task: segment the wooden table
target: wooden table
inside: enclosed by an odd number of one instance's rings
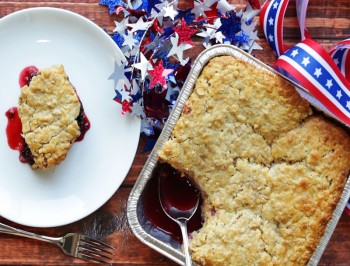
[[[2,222],[41,234],[57,236],[68,232],[75,231],[103,238],[107,242],[116,247],[113,263],[115,265],[174,265],[176,264],[144,245],[134,236],[129,227],[126,216],[126,203],[129,194],[147,157],[147,153],[141,153],[146,141],[141,138],[138,150],[131,169],[121,187],[107,203],[93,214],[75,223],[57,228],[42,229],[38,228],[30,228],[12,223],[2,218],[0,220]],[[309,5],[307,25],[311,35],[327,49],[339,41],[350,36],[350,6],[348,0],[336,0],[332,1],[320,0],[311,0]],[[68,265],[75,264],[86,265],[84,261],[66,256],[56,247],[45,243],[12,236],[0,235],[0,265],[16,264],[35,265]],[[33,7],[46,6],[62,8],[76,12],[95,22],[99,26],[106,29],[110,32],[114,29],[114,16],[109,17],[107,8],[98,5],[98,0],[80,0],[46,1],[34,0],[30,1],[10,0],[1,0],[0,5],[0,17],[21,9]],[[343,214],[319,265],[350,265],[350,218],[347,214]],[[295,16],[295,2],[291,1],[286,17],[284,34],[287,44],[293,44],[299,40],[299,33]],[[263,37],[259,27],[260,44],[265,50],[255,52],[256,57],[269,64],[273,64],[275,58]],[[243,0],[230,1],[240,7],[246,2]]]

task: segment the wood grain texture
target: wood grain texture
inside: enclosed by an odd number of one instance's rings
[[[113,265],[176,265],[176,264],[143,244],[133,235],[128,225],[126,215],[126,204],[128,196],[147,158],[148,153],[141,153],[146,141],[141,138],[138,150],[132,166],[121,187],[107,203],[94,213],[75,223],[61,227],[44,229],[21,226],[1,218],[0,221],[14,226],[41,234],[57,236],[73,231],[79,232],[103,239],[107,242],[116,247],[115,254],[113,258]],[[337,0],[333,1],[319,0],[314,0],[309,3],[307,26],[312,36],[327,50],[341,40],[350,36],[350,9],[349,0]],[[56,247],[49,244],[13,236],[0,235],[0,265],[70,265],[74,264],[81,265],[91,265],[81,260],[67,257]],[[114,29],[114,20],[119,19],[114,15],[110,16],[106,7],[98,5],[98,0],[30,1],[16,1],[2,0],[0,4],[0,18],[15,11],[26,8],[45,6],[63,8],[81,14],[109,32]],[[343,214],[319,265],[350,265],[350,216]],[[284,36],[287,45],[292,45],[298,42],[300,34],[297,25],[295,10],[295,2],[291,1],[286,14]],[[264,38],[260,27],[258,27],[260,39],[259,43],[265,50],[257,51],[253,54],[265,63],[272,65],[276,59]],[[230,1],[240,9],[244,4],[245,0]],[[190,51],[190,56],[194,57],[203,49],[197,48]],[[183,0],[180,2],[184,6],[189,3]]]

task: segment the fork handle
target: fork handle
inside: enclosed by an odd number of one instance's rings
[[[20,236],[34,239],[51,243],[58,245],[59,245],[60,241],[61,238],[56,238],[52,237],[44,236],[30,232],[16,228],[10,226],[2,223],[0,223],[0,233],[2,233]]]

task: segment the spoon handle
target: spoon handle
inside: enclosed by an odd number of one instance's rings
[[[187,227],[187,221],[188,220],[179,218],[180,219],[177,219],[179,225],[180,225],[183,241],[183,247],[185,258],[186,266],[192,266],[192,260],[189,251],[189,245]]]

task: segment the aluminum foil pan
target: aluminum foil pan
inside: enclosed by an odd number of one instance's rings
[[[177,121],[180,116],[185,103],[190,95],[197,79],[206,63],[214,57],[225,55],[229,55],[242,60],[266,71],[274,75],[278,75],[293,84],[301,95],[310,102],[310,104],[327,115],[340,123],[349,130],[349,126],[345,125],[334,116],[304,88],[299,85],[292,80],[263,63],[254,57],[235,47],[230,45],[217,45],[202,52],[195,61],[178,98],[177,102],[169,117],[159,138],[155,146],[143,168],[132,190],[128,200],[127,211],[127,215],[130,226],[137,238],[142,242],[162,254],[181,265],[185,265],[185,259],[181,251],[181,247],[169,238],[167,239],[160,237],[156,230],[151,229],[150,223],[145,216],[140,201],[141,196],[147,184],[150,179],[158,161],[157,155],[164,144],[168,139]],[[317,265],[341,216],[343,211],[350,196],[350,179],[349,177],[340,200],[335,209],[332,218],[328,223],[324,234],[310,260],[307,265]]]

